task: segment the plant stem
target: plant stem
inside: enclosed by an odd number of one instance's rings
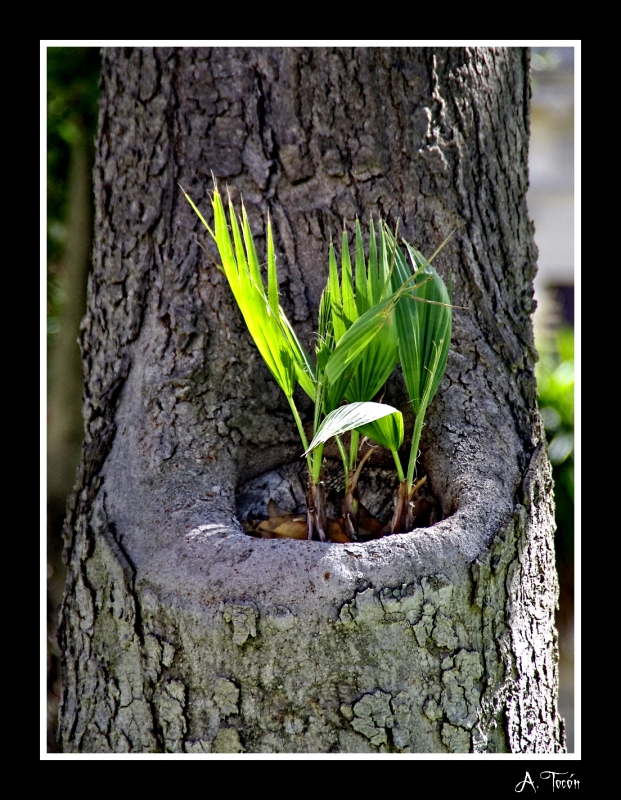
[[[345,483],[345,487],[349,487],[349,471],[348,458],[347,453],[341,440],[340,436],[336,436],[335,438],[340,452],[343,464],[344,469]]]
[[[291,410],[293,414],[304,449],[304,451],[308,451],[308,443],[301,420],[292,396],[288,396],[287,398],[289,402]],[[312,475],[312,465],[311,454],[307,454],[306,457],[308,470]]]
[[[362,458],[352,478],[351,485],[348,489],[351,490],[355,489],[357,485],[362,469],[365,463],[371,456],[373,452],[373,448],[370,448],[365,454]]]
[[[325,485],[323,481],[317,482],[312,482],[309,475],[309,481],[307,495],[307,536],[308,540],[313,540],[317,538],[324,543],[327,539],[326,535],[327,525],[326,505],[325,490]]]
[[[351,472],[355,470],[358,452],[359,438],[359,431],[354,428],[351,432],[350,457],[350,463],[349,468]]]
[[[397,470],[400,483],[405,480],[405,478],[400,460],[397,450],[391,450],[393,457]]]
[[[411,491],[413,484],[417,458],[418,454],[418,448],[427,405],[421,404],[418,412],[416,415],[414,428],[412,438],[408,467],[407,478],[408,491]]]
[[[431,400],[431,390],[433,378],[438,367],[443,339],[440,339],[438,347],[434,341],[433,343],[436,353],[433,365],[431,369],[428,381],[416,416],[414,429],[412,439],[407,479],[408,483],[408,492],[411,492],[413,483],[419,444],[425,414],[428,406]]]
[[[311,464],[309,468],[312,481],[315,485],[319,482],[321,471],[323,448],[324,450],[324,443],[320,443],[314,450],[311,455]]]

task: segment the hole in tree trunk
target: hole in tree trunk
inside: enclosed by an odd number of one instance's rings
[[[264,538],[304,538],[302,521],[307,511],[307,487],[308,477],[305,461],[299,460],[268,471],[240,485],[236,491],[237,516],[248,535],[262,535],[257,530],[258,525],[272,517],[282,514],[290,515],[300,528],[299,535],[271,535],[271,531],[263,530]],[[400,480],[394,470],[365,464],[362,471],[358,487],[359,502],[362,507],[360,523],[361,533],[359,541],[366,541],[381,537],[381,527],[389,524],[392,518]],[[325,487],[327,517],[332,520],[342,519],[342,503],[345,491],[342,463],[335,459],[326,459],[323,476]],[[413,529],[428,527],[443,519],[440,503],[433,493],[428,480],[418,491],[414,499],[414,518]],[[271,515],[268,506],[271,500]]]

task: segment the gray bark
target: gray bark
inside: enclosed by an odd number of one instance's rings
[[[558,752],[564,749],[563,726],[557,712],[557,641],[552,619],[557,600],[551,479],[537,407],[531,318],[536,252],[526,206],[529,82],[527,51],[512,49],[116,49],[105,52],[96,171],[96,245],[83,336],[86,437],[76,491],[66,523],[68,576],[61,627],[65,671],[59,728],[64,749],[73,752]],[[429,255],[457,223],[466,222],[435,263],[442,275],[453,270],[454,302],[470,310],[456,313],[447,373],[429,411],[421,447],[439,521],[409,533],[353,545],[249,538],[240,530],[238,518],[259,495],[294,492],[300,445],[285,402],[253,347],[223,278],[213,263],[211,245],[179,190],[178,180],[207,212],[212,170],[236,202],[242,194],[260,245],[268,210],[275,223],[282,303],[308,344],[327,271],[327,243],[358,215],[364,223],[379,214]],[[379,461],[365,479],[378,509],[394,487],[394,475]],[[390,397],[404,404],[400,382],[394,380]]]

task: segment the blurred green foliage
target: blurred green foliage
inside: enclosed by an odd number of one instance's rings
[[[99,78],[101,67],[100,49],[93,47],[48,47],[47,52],[47,195],[48,333],[55,332],[62,302],[62,297],[59,287],[58,265],[61,259],[66,238],[67,204],[68,199],[67,186],[71,145],[82,131],[93,148],[98,116]]]
[[[555,488],[556,520],[557,524],[556,543],[557,563],[573,557],[574,531],[574,332],[572,328],[563,327],[552,333],[538,338],[537,343],[540,358],[536,368],[539,396],[539,406],[548,439],[548,453],[552,465]]]

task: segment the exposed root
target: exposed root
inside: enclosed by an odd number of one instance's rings
[[[415,521],[415,509],[413,499],[420,488],[427,480],[427,475],[422,478],[413,485],[411,491],[408,492],[407,480],[402,481],[399,485],[396,504],[392,519],[389,525],[384,528],[384,534],[403,533],[413,530]]]
[[[321,480],[316,484],[309,478],[307,497],[307,536],[308,540],[318,539],[323,542],[327,541],[326,533],[328,525],[327,520],[325,483]]]
[[[338,543],[358,541],[364,542],[394,533],[404,533],[413,530],[417,517],[424,513],[426,500],[414,501],[414,497],[426,481],[428,476],[423,477],[413,485],[411,492],[407,492],[407,480],[399,484],[394,513],[390,523],[385,525],[370,513],[359,500],[357,484],[362,464],[371,455],[368,451],[349,483],[348,490],[342,502],[342,515],[338,520],[327,517],[325,484],[323,480],[314,485],[309,478],[307,493],[307,513],[293,513],[281,508],[271,499],[267,505],[268,519],[241,523],[244,531],[253,536],[272,539],[280,538]]]

